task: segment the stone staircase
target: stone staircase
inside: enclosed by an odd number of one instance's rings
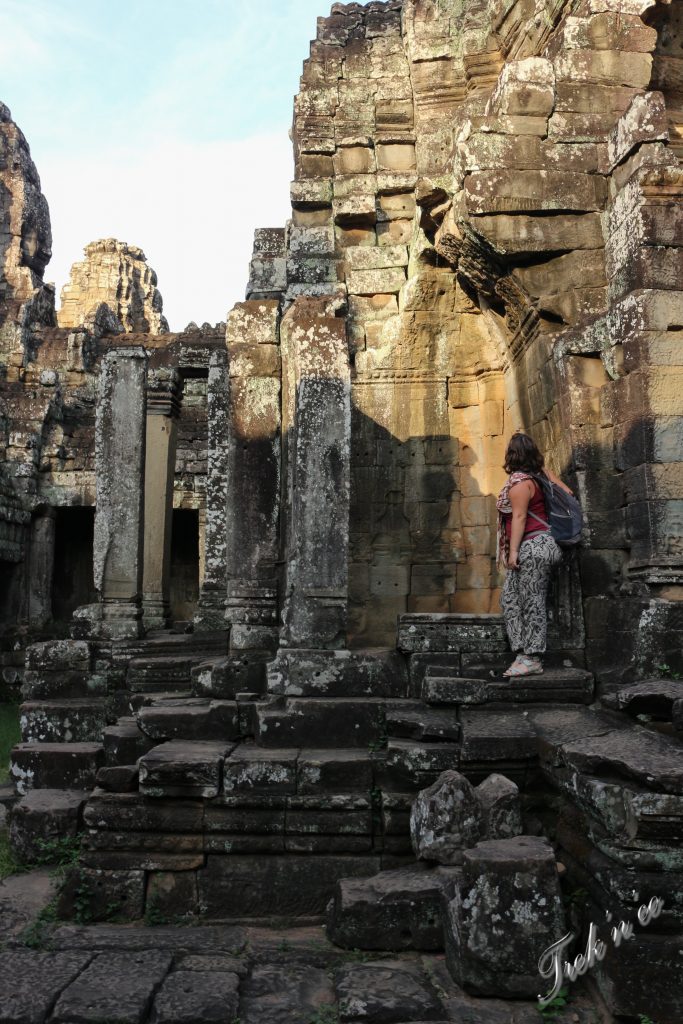
[[[84,832],[77,882],[64,893],[61,910],[67,914],[77,893],[92,892],[96,916],[109,908],[172,907],[174,914],[221,919],[320,919],[332,895],[336,906],[355,906],[357,924],[338,911],[335,928],[345,944],[361,944],[380,919],[389,921],[397,943],[434,948],[437,906],[454,884],[452,873],[416,870],[410,838],[410,811],[416,795],[448,769],[457,769],[476,785],[495,772],[507,776],[522,790],[527,832],[551,829],[560,858],[599,914],[638,910],[633,901],[668,891],[664,928],[674,935],[683,927],[683,861],[670,851],[683,837],[683,770],[681,766],[679,683],[653,680],[627,687],[595,704],[591,674],[562,656],[541,676],[509,681],[499,673],[507,660],[495,622],[465,622],[458,642],[457,621],[448,621],[448,651],[424,647],[417,630],[411,634],[412,652],[280,651],[271,661],[192,648],[193,640],[160,637],[131,651],[128,677],[149,680],[149,689],[107,690],[101,654],[85,645],[35,650],[29,657],[35,690],[22,711],[25,742],[13,752],[14,778],[22,797],[11,815],[15,846],[31,851],[31,839]],[[183,689],[167,686],[162,667],[170,656],[183,665]],[[638,936],[644,964],[662,936]],[[429,914],[415,919],[414,894],[424,893]],[[379,900],[372,927],[365,908]]]
[[[462,677],[459,653],[441,652],[439,665],[412,666],[409,659],[388,651],[280,651],[267,667],[265,689],[241,691],[225,656],[194,667],[189,693],[135,693],[131,698],[133,712],[105,731],[105,767],[98,773],[98,786],[84,809],[83,868],[111,886],[114,898],[122,883],[137,885],[152,904],[159,885],[172,894],[182,912],[237,918],[321,915],[339,879],[365,877],[414,862],[408,818],[416,794],[449,768],[459,769],[476,782],[499,770],[522,784],[538,762],[536,734],[520,707],[566,706],[592,699],[592,679],[583,669],[557,667],[546,681],[524,688],[489,673]]]

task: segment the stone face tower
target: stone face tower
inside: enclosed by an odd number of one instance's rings
[[[145,255],[140,248],[112,239],[102,239],[85,246],[85,260],[73,265],[69,283],[62,289],[60,309],[57,316],[60,328],[75,328],[87,323],[101,304],[105,303],[127,332],[160,334],[168,331],[168,323],[162,314],[163,302],[157,287],[157,275],[147,264]]]

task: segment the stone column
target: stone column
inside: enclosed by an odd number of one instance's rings
[[[27,591],[27,618],[30,625],[43,626],[52,619],[52,590],[54,569],[55,513],[52,508],[41,512],[33,518],[30,528]]]
[[[205,527],[204,538],[204,572],[194,624],[195,630],[204,632],[225,629],[226,575],[226,521],[228,494],[227,489],[228,378],[226,349],[222,347],[214,350],[210,357],[207,388],[208,446],[208,465],[206,483]]]
[[[147,355],[142,347],[119,347],[107,352],[100,373],[95,436],[95,452],[97,485],[94,542],[94,582],[100,594],[102,619],[98,628],[102,636],[114,638],[136,638],[142,634],[141,609],[145,444],[146,422],[146,385]]]
[[[313,316],[295,302],[284,319],[282,330],[283,360],[283,419],[289,426],[287,445],[288,469],[288,519],[286,565],[286,594],[283,612],[282,646],[297,648],[340,648],[346,645],[347,618],[350,473],[350,369],[344,320],[330,316]]]
[[[281,451],[280,362],[277,301],[262,300],[237,304],[228,316],[226,334],[229,368],[228,447],[228,494],[233,496],[228,506],[226,546],[227,574],[227,618],[231,625],[231,648],[275,650],[278,638],[277,615],[277,565],[279,554],[280,472]]]
[[[147,396],[144,514],[143,618],[145,629],[165,628],[170,622],[170,564],[174,478],[176,451],[177,423],[181,399],[181,380],[177,370],[163,367],[148,373]]]

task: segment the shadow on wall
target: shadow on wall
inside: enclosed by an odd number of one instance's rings
[[[349,642],[351,646],[394,646],[397,615],[406,612],[457,612],[498,613],[501,578],[495,566],[496,526],[495,493],[481,493],[476,452],[456,437],[445,435],[411,437],[403,441],[355,408],[352,412],[352,446],[349,578]]]

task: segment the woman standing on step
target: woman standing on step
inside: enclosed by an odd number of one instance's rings
[[[498,564],[507,569],[501,597],[501,607],[511,648],[517,655],[514,662],[503,674],[509,678],[543,673],[541,656],[546,650],[547,616],[546,602],[551,569],[561,561],[562,551],[550,533],[542,488],[535,477],[543,473],[556,485],[570,493],[570,489],[552,473],[544,468],[544,458],[532,438],[522,433],[515,433],[511,438],[506,451],[504,467],[509,476],[498,497]]]

